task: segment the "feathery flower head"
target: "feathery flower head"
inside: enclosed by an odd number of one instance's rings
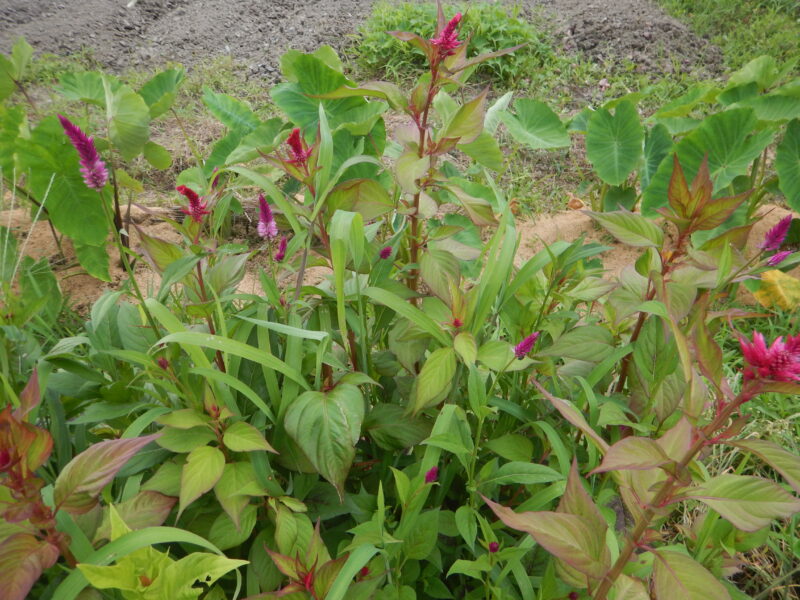
[[[440,57],[444,57],[452,55],[456,48],[462,43],[458,39],[458,35],[457,28],[462,18],[462,13],[456,13],[454,17],[446,24],[437,37],[430,39],[431,44],[437,47]]]
[[[277,225],[273,216],[272,211],[263,194],[260,194],[258,199],[259,205],[259,218],[257,228],[259,236],[263,238],[270,239],[277,237],[278,233]]]
[[[534,332],[525,338],[515,346],[514,351],[515,357],[520,360],[526,357],[528,353],[532,350],[533,346],[540,336],[540,332]]]
[[[286,236],[282,236],[280,240],[278,249],[274,257],[275,260],[279,262],[283,260],[285,257],[287,245],[287,240]]]
[[[438,466],[435,466],[426,472],[425,477],[425,483],[428,484],[434,483],[438,478]]]
[[[746,364],[744,370],[744,380],[759,379],[777,381],[800,381],[800,335],[786,337],[786,342],[781,335],[768,348],[762,334],[754,331],[752,343],[743,336],[739,341]]]
[[[392,251],[392,247],[390,246],[386,246],[380,250],[379,255],[380,259],[386,260],[387,259],[391,257]]]
[[[786,258],[793,253],[790,251],[781,251],[768,258],[767,263],[768,266],[776,266],[780,264]]]
[[[764,240],[758,247],[766,251],[773,251],[778,250],[783,243],[786,237],[793,218],[791,214],[782,219],[772,228],[766,233]]]
[[[499,543],[495,541],[489,543],[488,548],[489,552],[492,553],[496,553],[499,549]]]
[[[203,221],[204,216],[211,213],[207,209],[207,203],[203,203],[197,193],[190,188],[184,185],[176,186],[176,190],[185,197],[186,197],[189,203],[188,208],[180,209],[183,213],[191,217],[195,222],[200,223]]]
[[[99,190],[103,188],[108,180],[108,172],[105,163],[101,160],[91,136],[87,136],[80,128],[59,113],[58,118],[68,138],[79,154],[81,167],[80,171],[87,187]]]
[[[299,128],[294,128],[286,141],[289,147],[292,158],[288,162],[292,164],[304,165],[312,152],[312,149],[307,146],[302,136]]]

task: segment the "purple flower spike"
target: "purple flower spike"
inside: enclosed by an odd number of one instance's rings
[[[776,253],[767,260],[767,265],[772,266],[777,266],[793,252],[789,251],[782,251]]]
[[[438,478],[438,466],[435,466],[426,472],[425,477],[425,483],[430,484],[436,482]]]
[[[793,218],[791,214],[783,218],[772,228],[766,234],[763,242],[759,247],[766,251],[773,251],[778,250],[783,243],[787,235]]]
[[[275,260],[279,262],[283,260],[285,257],[287,245],[287,240],[286,236],[282,236],[279,245],[277,253],[275,255]]]
[[[277,225],[273,216],[272,211],[263,194],[260,194],[258,199],[259,205],[259,219],[257,228],[259,236],[266,239],[272,239],[278,236],[278,232]]]
[[[108,172],[105,163],[101,160],[91,136],[87,136],[79,127],[61,115],[57,115],[68,138],[79,154],[81,167],[80,171],[87,187],[101,191],[108,181]]]
[[[390,246],[386,246],[388,247],[385,247],[380,250],[379,255],[380,259],[386,260],[387,259],[391,257],[392,252],[392,248]]]
[[[533,347],[540,335],[540,332],[535,332],[524,338],[520,343],[515,346],[514,351],[515,357],[520,360],[526,357]]]
[[[207,209],[207,203],[204,203],[195,191],[184,185],[178,185],[175,190],[187,198],[189,204],[188,208],[180,209],[183,213],[191,217],[196,223],[202,223],[204,216],[211,213]]]
[[[458,34],[457,29],[462,17],[462,13],[456,13],[456,15],[447,23],[438,36],[430,40],[431,44],[439,48],[440,57],[452,55],[456,49],[461,43],[458,39]]]

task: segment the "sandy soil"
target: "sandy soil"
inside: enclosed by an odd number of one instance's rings
[[[252,74],[273,77],[277,74],[278,57],[288,48],[311,50],[325,43],[341,48],[351,42],[357,26],[369,13],[374,0],[138,0],[128,8],[129,0],[4,0],[0,5],[0,51],[7,51],[18,35],[24,35],[35,49],[64,55],[88,46],[105,67],[120,71],[130,67],[158,65],[166,61],[176,61],[190,66],[206,56],[229,55],[248,66]],[[666,15],[650,0],[525,0],[520,3],[527,9],[541,7],[555,19],[566,49],[581,49],[594,58],[633,61],[640,69],[669,73],[675,63],[684,68],[703,66],[712,72],[718,66],[720,53],[716,48],[693,35],[686,26]]]

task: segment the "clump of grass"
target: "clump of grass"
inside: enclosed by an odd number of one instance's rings
[[[659,0],[660,4],[674,15],[688,22],[697,34],[707,38],[722,49],[727,67],[733,70],[738,69],[755,57],[762,55],[772,55],[780,64],[798,59],[798,40],[800,36],[800,4],[795,0],[728,0],[724,2],[717,0]],[[800,73],[800,64],[795,64],[794,73]]]
[[[530,23],[523,15],[519,6],[510,7],[485,3],[460,3],[448,7],[448,16],[461,11],[464,15],[462,31],[470,32],[470,56],[498,50],[522,44],[526,45],[512,54],[492,59],[479,66],[476,75],[504,85],[514,85],[529,73],[555,61],[555,51],[548,35]],[[385,32],[394,30],[414,32],[427,39],[435,36],[436,7],[434,3],[407,3],[391,4],[384,1],[375,5],[371,15],[359,29],[357,66],[369,74],[378,73],[396,79],[423,68],[425,61],[421,52],[408,44],[397,40]]]

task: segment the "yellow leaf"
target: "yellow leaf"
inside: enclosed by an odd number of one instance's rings
[[[763,273],[761,277],[761,288],[753,294],[756,298],[764,307],[769,308],[773,306],[777,306],[784,310],[795,310],[800,304],[800,279],[788,275],[778,270],[772,270]]]

